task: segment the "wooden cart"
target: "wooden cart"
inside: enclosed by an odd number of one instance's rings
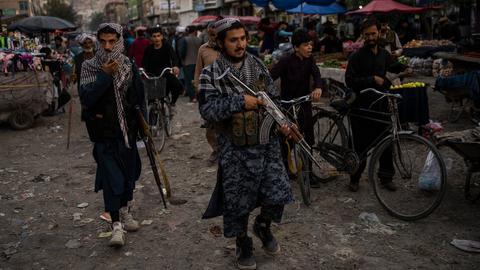
[[[49,72],[39,71],[30,71],[26,72],[19,72],[11,75],[0,77],[0,122],[8,121],[10,125],[13,129],[20,130],[29,128],[34,124],[35,118],[48,108],[54,99],[53,79]]]

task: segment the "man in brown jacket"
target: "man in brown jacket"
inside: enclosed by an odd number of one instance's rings
[[[214,27],[213,29],[214,21],[208,25],[208,32],[209,38],[208,42],[199,47],[196,63],[194,78],[194,86],[196,90],[196,94],[198,95],[198,89],[199,77],[201,73],[203,68],[212,64],[219,56],[219,52],[216,46],[215,40],[215,36],[216,38]],[[206,123],[206,137],[208,142],[212,149],[211,157],[208,160],[210,166],[214,165],[217,160],[217,143],[216,139],[215,130],[211,123]]]

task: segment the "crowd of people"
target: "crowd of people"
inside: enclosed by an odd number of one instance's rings
[[[166,74],[166,87],[173,109],[182,93],[193,103],[198,103],[199,113],[205,121],[206,139],[212,149],[208,166],[218,165],[219,172],[216,186],[204,218],[223,216],[224,237],[236,237],[236,264],[241,269],[256,269],[251,237],[247,234],[249,217],[254,208],[261,207],[260,214],[254,219],[253,232],[261,241],[266,252],[275,256],[280,250],[280,245],[270,230],[272,222],[280,222],[285,205],[293,201],[288,172],[285,164],[286,154],[280,142],[293,137],[292,127],[285,123],[270,133],[270,141],[264,145],[259,142],[259,129],[263,118],[265,101],[249,94],[232,76],[258,91],[265,91],[273,100],[297,98],[309,94],[312,101],[320,101],[324,87],[320,71],[313,56],[314,52],[325,54],[343,52],[343,40],[361,38],[364,46],[351,54],[345,77],[346,85],[359,95],[360,90],[371,87],[384,92],[391,87],[386,75],[387,71],[398,72],[405,70],[407,66],[394,64],[394,57],[401,54],[402,44],[413,38],[408,21],[400,21],[397,31],[393,31],[386,20],[366,19],[356,28],[351,20],[342,20],[335,29],[332,23],[307,22],[305,29],[295,29],[285,21],[275,24],[266,18],[260,21],[257,35],[261,41],[257,49],[249,46],[249,31],[239,19],[219,17],[199,32],[196,26],[177,27],[175,33],[168,33],[158,26],[135,31],[135,38],[118,24],[106,23],[100,25],[95,35],[81,34],[76,40],[83,50],[74,57],[73,79],[78,85],[78,91],[82,106],[82,117],[93,145],[93,155],[97,165],[95,192],[102,191],[105,211],[100,217],[112,224],[111,246],[120,247],[125,245],[126,231],[137,231],[140,227],[130,211],[135,185],[140,176],[141,162],[136,142],[139,131],[138,109],[144,113],[147,107],[143,83],[138,69],[142,68],[148,74],[159,76],[165,68],[172,68],[172,72]],[[365,119],[351,122],[356,151],[361,151],[372,142],[376,134],[387,128],[382,125],[373,125]],[[298,126],[309,145],[314,145],[314,138],[311,101],[302,105]],[[385,189],[394,192],[396,187],[392,180],[392,158],[387,152],[381,162],[382,182]],[[292,43],[293,50],[271,66],[266,66],[260,57],[275,51],[283,43]],[[67,55],[69,47],[59,35],[52,49],[45,47],[40,51],[50,58],[53,52]],[[457,39],[455,27],[441,20],[439,34],[446,38]],[[358,190],[360,177],[365,167],[365,161],[356,173],[352,174],[348,188],[354,192]],[[359,108],[368,107],[373,97],[363,96],[356,104]],[[280,90],[276,88],[273,81],[281,78]],[[313,188],[318,179],[312,178]]]

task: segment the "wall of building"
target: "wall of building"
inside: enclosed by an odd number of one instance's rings
[[[5,1],[0,1],[0,7],[3,11],[3,16],[25,15],[30,16],[34,15],[32,8],[32,0],[3,0]]]
[[[105,16],[107,21],[111,22],[115,22],[121,24],[127,24],[129,20],[128,15],[128,10],[127,3],[118,1],[116,2],[111,2],[105,5]]]

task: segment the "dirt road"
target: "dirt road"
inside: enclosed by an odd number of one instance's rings
[[[139,232],[127,234],[127,246],[118,250],[107,247],[108,239],[99,237],[109,229],[98,217],[102,210],[102,196],[93,192],[95,164],[91,155],[92,146],[88,139],[84,125],[79,120],[77,103],[74,117],[71,148],[66,151],[66,114],[38,119],[34,128],[24,131],[13,131],[3,125],[0,130],[0,269],[233,269],[233,241],[217,234],[222,225],[222,219],[202,220],[201,215],[205,209],[215,182],[216,168],[205,165],[210,152],[206,143],[196,104],[188,104],[185,99],[180,99],[174,129],[175,136],[169,139],[162,153],[172,184],[174,194],[188,199],[188,204],[170,207],[167,211],[163,209],[145,154],[142,148],[143,171],[135,193],[135,215],[144,224]],[[439,209],[427,218],[417,222],[407,223],[390,217],[377,202],[368,183],[363,178],[359,193],[350,193],[345,189],[346,179],[329,183],[313,191],[314,200],[311,207],[306,207],[301,203],[297,184],[291,183],[298,200],[286,208],[283,222],[273,229],[282,246],[282,254],[274,259],[264,254],[258,240],[254,240],[258,269],[480,269],[480,255],[465,253],[449,244],[454,238],[480,240],[480,203],[472,205],[464,201],[462,186],[464,168],[460,159],[455,157],[454,164],[449,174],[447,195]],[[432,118],[445,119],[447,106],[441,98],[432,93],[430,101]],[[362,212],[375,213],[381,222],[374,225],[366,223],[358,217]],[[457,125],[446,125],[448,130],[471,127],[467,120],[463,120]]]

